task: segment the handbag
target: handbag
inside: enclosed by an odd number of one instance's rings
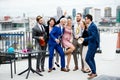
[[[45,46],[46,44],[45,40],[44,39],[40,39],[39,42],[41,46]]]

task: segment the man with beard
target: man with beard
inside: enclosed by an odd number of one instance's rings
[[[80,49],[79,53],[80,52],[79,54],[81,55],[81,64],[82,66],[81,71],[84,67],[82,57],[82,44],[80,44],[79,45],[78,40],[82,35],[82,30],[81,26],[82,22],[82,14],[81,13],[77,13],[76,17],[76,21],[74,25],[74,31],[73,29],[74,34],[73,32],[74,39],[73,40],[73,44],[75,47],[75,49],[73,53],[73,57],[75,66],[73,70],[74,71],[78,70],[78,62],[77,53],[78,47]]]

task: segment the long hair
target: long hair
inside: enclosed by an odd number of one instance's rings
[[[87,25],[84,20],[83,22],[82,20],[84,27],[85,25],[85,31],[87,29]]]
[[[49,23],[52,19],[54,22],[53,28],[56,24],[56,22],[55,18],[51,17],[48,21],[47,24],[49,27]]]

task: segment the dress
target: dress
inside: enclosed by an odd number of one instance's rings
[[[64,48],[68,48],[73,46],[72,41],[71,43],[72,33],[72,29],[65,28],[64,31],[64,33],[62,37],[62,44]]]

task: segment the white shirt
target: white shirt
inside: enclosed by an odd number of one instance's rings
[[[80,36],[78,37],[82,36],[82,33],[81,22],[82,24],[81,20],[78,26],[78,24],[77,21],[74,25],[74,36]],[[77,31],[77,27],[79,26],[79,30],[80,30],[78,34],[76,31]]]
[[[62,28],[61,29],[61,32],[63,32],[62,29],[63,31],[63,26],[59,24],[55,26]]]
[[[45,30],[44,28],[43,25],[40,25],[38,22],[38,25],[41,31],[46,31]],[[43,27],[43,30],[42,29]]]
[[[50,27],[49,25],[49,33],[52,31],[53,27]]]

